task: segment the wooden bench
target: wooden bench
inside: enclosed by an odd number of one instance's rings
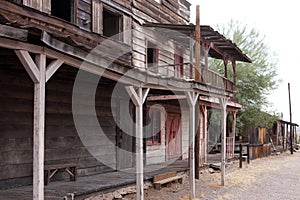
[[[70,180],[72,181],[76,181],[77,171],[77,165],[73,163],[69,163],[65,164],[57,164],[45,165],[44,169],[45,173],[45,175],[44,182],[46,186],[50,181],[53,176],[58,172],[60,171],[64,171],[68,173],[70,176]]]
[[[168,172],[170,173],[160,174],[153,177],[153,182],[154,188],[160,190],[162,185],[175,181],[177,181],[182,184],[183,182],[184,175],[177,175],[177,172]]]

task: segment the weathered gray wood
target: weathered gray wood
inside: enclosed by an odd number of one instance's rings
[[[46,82],[48,82],[48,81],[52,76],[59,68],[64,62],[65,61],[61,60],[58,59],[53,61],[47,66],[46,75]]]
[[[33,199],[44,199],[44,141],[45,119],[45,101],[46,67],[46,56],[42,54],[38,54],[40,55],[36,55],[36,65],[39,71],[38,82],[34,86],[34,122],[33,145]]]
[[[93,32],[100,34],[103,34],[103,6],[100,0],[92,0],[92,28]]]
[[[131,32],[132,26],[132,18],[130,16],[124,15],[123,18],[123,42],[126,44],[131,45],[132,43],[132,30]]]
[[[226,109],[228,100],[225,98],[219,98],[219,102],[221,107],[221,185],[224,186],[225,186],[225,174],[226,156],[226,114],[227,116]]]
[[[199,94],[200,93],[192,92],[185,92],[189,106],[190,111],[189,114],[189,139],[189,154],[190,174],[190,199],[194,199],[195,197],[195,135],[196,129],[195,125],[196,121],[195,106],[198,100]]]
[[[133,87],[134,86],[127,86],[126,89],[131,99],[135,105],[136,107],[136,183],[137,191],[136,196],[138,200],[143,200],[144,198],[144,192],[143,183],[144,179],[143,168],[143,108],[143,104],[146,99],[150,89],[145,89],[144,91],[142,87],[137,88],[137,92]]]
[[[5,25],[0,25],[0,36],[8,37],[11,38],[23,41],[27,41],[28,33],[28,31],[26,30],[13,27]]]
[[[38,83],[40,80],[39,81],[40,76],[39,73],[40,73],[38,68],[36,64],[34,62],[28,51],[20,50],[16,50],[15,52],[21,62],[31,78],[34,83]]]

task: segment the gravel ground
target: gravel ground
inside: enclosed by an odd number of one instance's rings
[[[220,186],[220,173],[209,173],[208,170],[203,170],[200,176],[200,180],[196,180],[196,195],[197,199],[215,199],[219,200],[228,199],[263,200],[267,199],[272,200],[283,200],[300,199],[300,152],[297,152],[291,155],[287,152],[280,155],[266,158],[253,160],[249,165],[243,163],[243,169],[238,169],[238,162],[233,163],[227,167],[225,186],[223,187]],[[178,200],[176,199],[183,200],[189,199],[189,183],[187,178],[183,184],[173,183],[164,187],[160,190],[156,190],[152,188],[145,190],[145,199],[148,200]],[[123,196],[123,200],[135,200],[135,194]]]

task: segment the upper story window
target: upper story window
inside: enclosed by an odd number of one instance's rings
[[[149,41],[147,41],[147,45],[146,58],[146,64],[148,69],[157,70],[158,58],[158,50],[157,45]]]
[[[74,22],[74,0],[51,0],[51,15],[62,19],[70,22]]]
[[[181,50],[179,48],[174,55],[174,59],[175,69],[174,68],[175,76],[176,78],[180,78],[183,77],[184,72],[183,61],[183,54]]]
[[[105,9],[104,7],[103,12],[103,35],[109,37],[115,36],[116,38],[114,39],[122,40],[118,34],[122,32],[122,15],[113,11],[109,9]]]

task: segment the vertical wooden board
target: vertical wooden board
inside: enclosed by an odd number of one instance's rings
[[[132,30],[131,32],[132,26],[132,18],[130,16],[124,15],[123,18],[123,29],[124,33],[123,38],[123,42],[129,45],[131,45],[132,41]]]
[[[92,31],[99,34],[103,34],[103,4],[99,1],[101,0],[92,0]]]
[[[23,0],[23,4],[26,6],[42,11],[43,11],[42,4],[43,2],[40,0]]]
[[[42,0],[42,11],[46,13],[51,14],[51,1],[49,0]]]

